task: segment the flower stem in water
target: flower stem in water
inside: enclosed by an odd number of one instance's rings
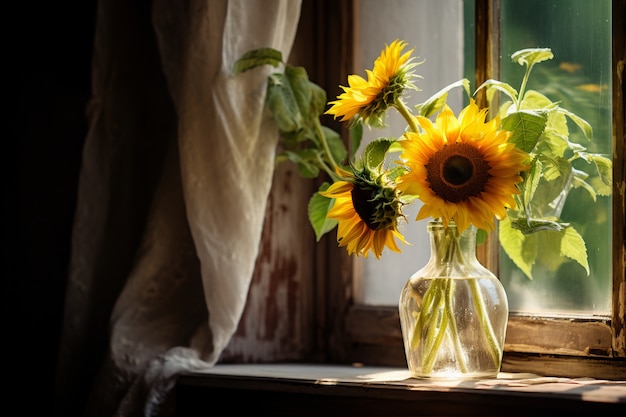
[[[487,313],[485,305],[476,279],[470,279],[469,283],[473,299],[479,319],[481,329],[483,329],[483,333],[488,344],[489,348],[495,367],[499,368],[502,359],[502,355],[500,347]]]

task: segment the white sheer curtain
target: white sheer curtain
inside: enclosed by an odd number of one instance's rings
[[[91,126],[85,144],[73,238],[72,254],[57,383],[57,412],[68,415],[109,416],[163,416],[173,414],[170,392],[180,371],[214,365],[233,334],[243,310],[257,254],[272,177],[277,134],[275,126],[263,109],[266,78],[270,69],[259,69],[234,77],[230,71],[236,59],[251,48],[272,47],[288,55],[294,39],[300,11],[300,0],[161,0],[145,1],[105,0],[99,1],[94,51],[93,97],[89,112]]]

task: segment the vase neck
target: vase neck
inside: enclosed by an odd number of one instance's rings
[[[431,258],[430,262],[435,262],[441,265],[450,264],[470,264],[477,262],[476,255],[476,228],[471,226],[460,233],[454,223],[449,224],[446,228],[440,221],[431,221],[428,225],[428,229],[430,236]]]

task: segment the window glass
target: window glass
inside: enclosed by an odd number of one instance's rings
[[[550,47],[554,55],[552,60],[535,65],[528,87],[542,92],[552,100],[589,122],[593,128],[593,138],[591,142],[585,140],[578,128],[568,120],[570,140],[585,145],[590,152],[603,154],[611,158],[611,0],[527,0],[523,2],[512,0],[501,0],[500,50],[501,54],[501,78],[518,89],[524,69],[509,58],[511,53],[523,48]],[[597,196],[595,203],[591,195],[582,187],[572,189],[564,204],[561,218],[569,222],[583,236],[587,246],[590,274],[577,263],[564,257],[552,256],[548,259],[538,259],[532,269],[532,280],[523,274],[505,253],[501,253],[499,276],[507,290],[511,311],[554,312],[611,314],[611,231],[611,197]],[[573,166],[593,175],[594,166],[579,159]],[[550,247],[539,247],[539,253],[550,253]],[[540,239],[540,245],[550,245],[548,239]]]

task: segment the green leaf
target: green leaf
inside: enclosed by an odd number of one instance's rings
[[[535,90],[528,90],[524,95],[523,99],[521,100],[519,110],[533,110],[544,109],[548,107],[553,107],[555,104],[549,99],[544,95],[540,93]]]
[[[400,140],[392,139],[393,141],[388,150],[387,153],[401,153],[405,150],[404,149],[401,144],[401,142]]]
[[[517,63],[520,65],[526,65],[531,66],[537,63],[552,59],[554,56],[550,48],[529,48],[516,51],[511,56],[512,61]]]
[[[604,196],[610,196],[612,193],[612,186],[608,185],[598,176],[593,176],[589,181],[589,186],[594,190],[597,195]],[[595,197],[594,200],[595,202]]]
[[[266,101],[269,109],[281,132],[295,132],[303,129],[305,125],[302,115],[298,106],[294,92],[288,78],[285,77],[284,74],[274,74],[269,79]]]
[[[446,105],[448,93],[451,89],[461,86],[464,88],[468,96],[470,96],[470,83],[468,79],[462,79],[445,87],[433,95],[427,100],[424,102],[415,106],[416,111],[422,116],[427,118],[440,111]]]
[[[318,120],[325,107],[326,97],[325,91],[315,84],[309,81],[305,68],[286,65],[284,74],[274,74],[269,77],[267,100],[268,106],[281,132],[294,132],[304,129],[311,129]]]
[[[555,186],[560,190],[562,190],[572,170],[572,166],[570,161],[564,158],[548,158],[540,154],[540,157],[543,164],[542,174],[544,181],[552,182],[561,179]]]
[[[608,158],[601,155],[595,154],[590,154],[589,159],[594,163],[601,178],[604,183],[609,186],[612,186],[612,161]]]
[[[394,166],[390,169],[386,171],[386,176],[392,181],[396,181],[399,177],[408,173],[409,171],[406,167],[398,165]],[[415,200],[411,197],[408,197],[408,199],[402,199],[405,203],[409,201],[410,200]],[[404,197],[408,194],[403,194]]]
[[[593,154],[589,156],[591,160],[595,165],[599,175],[603,183],[612,188],[613,183],[612,178],[613,169],[612,171],[612,162],[610,159],[598,154]]]
[[[560,254],[579,263],[586,271],[588,276],[590,273],[585,242],[582,236],[572,227],[568,227],[561,232],[562,237],[560,248]]]
[[[500,106],[498,110],[498,113],[502,119],[503,118],[510,112],[515,111],[512,109],[514,104],[512,101],[508,100],[503,102]],[[491,99],[488,95],[488,102],[491,102],[492,98]]]
[[[262,65],[271,65],[276,68],[282,61],[282,54],[280,51],[270,48],[261,48],[259,49],[250,51],[245,54],[235,62],[233,70],[235,74],[238,74],[244,72]]]
[[[360,147],[363,135],[363,122],[359,119],[358,123],[354,123],[349,129],[350,143],[350,153],[349,158],[350,162],[354,162],[355,156],[358,151]]]
[[[302,103],[302,109],[308,109],[306,116],[311,120],[318,120],[325,110],[327,99],[326,91],[322,88],[316,84],[307,79],[307,86],[302,88],[308,88],[310,91],[310,100],[307,107],[307,103]]]
[[[573,113],[560,107],[559,106],[558,111],[571,119],[580,129],[584,135],[587,140],[591,140],[593,136],[593,131],[591,125],[585,120]]]
[[[300,150],[288,150],[282,153],[281,156],[286,157],[290,161],[296,164],[300,175],[305,178],[317,178],[319,175],[319,168],[317,162],[317,152],[312,149],[302,149]]]
[[[551,259],[559,256],[571,259],[578,263],[589,273],[586,247],[583,239],[579,233],[571,226],[552,228],[546,228],[531,234],[524,234],[512,225],[519,222],[520,218],[511,221],[507,218],[500,221],[499,234],[500,244],[507,255],[528,278],[532,280],[532,268],[540,255],[544,258],[555,261],[553,266],[559,264],[558,259]]]
[[[325,126],[322,126],[322,132],[326,140],[331,153],[335,161],[339,162],[344,161],[347,157],[347,150],[345,146],[338,133],[331,129]]]
[[[569,148],[570,150],[568,139],[553,129],[547,127],[536,146],[535,151],[537,154],[552,158],[562,157]]]
[[[319,119],[319,117],[324,110],[326,99],[326,95],[325,91],[315,84],[309,81],[308,75],[306,71],[303,67],[295,67],[287,65],[285,69],[285,76],[288,81],[297,105],[298,110],[301,115],[305,127],[312,127],[315,120]]]
[[[500,80],[489,79],[479,86],[474,93],[474,96],[481,88],[486,88],[488,92],[493,89],[494,89],[503,93],[513,100],[515,102],[517,101],[517,97],[518,93],[513,87],[506,83],[499,81]]]
[[[316,164],[312,164],[307,161],[298,164],[298,171],[300,176],[304,178],[311,178],[309,179],[317,178],[319,175],[319,168]]]
[[[304,129],[299,130],[290,132],[281,131],[282,142],[283,146],[287,149],[297,149],[301,143],[307,140],[311,139],[311,131]]]
[[[448,92],[443,92],[443,93],[434,98],[429,99],[429,101],[416,105],[415,108],[416,112],[420,115],[428,118],[440,111],[444,107],[447,102]]]
[[[312,196],[308,204],[308,217],[316,236],[316,240],[319,241],[323,235],[330,231],[338,224],[337,220],[327,218],[328,211],[332,208],[335,200],[323,196],[316,192]],[[320,186],[319,191],[326,191],[330,185],[327,181]]]
[[[585,182],[585,177],[580,177],[574,174],[572,184],[574,188],[581,188],[587,191],[590,196],[594,202],[595,202],[597,198],[597,194],[595,188],[591,184],[586,181]]]
[[[524,178],[524,182],[522,184],[522,193],[524,201],[524,205],[528,206],[533,198],[536,190],[539,184],[541,177],[542,167],[542,163],[540,159],[537,158],[532,161],[531,165],[531,169],[526,173],[522,173],[522,177]]]
[[[562,264],[566,262],[567,258],[562,255],[560,251],[561,243],[562,239],[561,232],[555,231],[547,230],[545,231],[538,232],[534,235],[537,237],[538,245],[538,250],[536,264],[540,264],[549,271],[556,272]]]
[[[545,128],[547,121],[547,114],[522,110],[511,114],[502,119],[502,129],[513,132],[512,136],[508,140],[513,143],[520,149],[528,153],[532,152]]]
[[[539,232],[546,231],[562,231],[570,225],[567,223],[558,223],[560,222],[544,219],[533,219],[519,218],[511,222],[511,228],[518,230],[524,235],[528,235]]]
[[[549,181],[544,178],[542,178],[531,203],[532,209],[531,211],[533,216],[544,218],[555,218],[560,216],[564,205],[568,197],[573,185],[573,178],[570,174],[571,168],[567,172]]]
[[[488,232],[482,229],[477,229],[476,239],[476,243],[479,244],[486,242],[488,236]]]
[[[384,162],[387,151],[394,141],[390,139],[383,138],[379,138],[369,143],[364,152],[363,158],[365,163],[365,166],[371,170],[375,170]]]
[[[530,279],[532,279],[532,268],[536,260],[537,254],[537,240],[535,235],[524,235],[518,230],[511,227],[511,220],[507,217],[500,221],[498,231],[500,244],[506,254],[523,273]]]

